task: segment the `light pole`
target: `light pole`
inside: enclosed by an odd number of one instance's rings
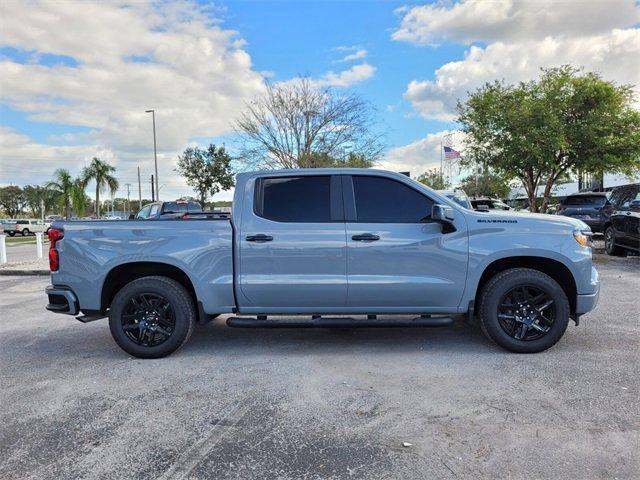
[[[154,152],[155,172],[156,200],[159,200],[158,179],[158,172],[157,155],[156,138],[155,115],[155,109],[145,110],[145,113],[152,113],[153,125]]]

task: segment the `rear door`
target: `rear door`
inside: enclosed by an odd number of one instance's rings
[[[240,293],[244,298],[239,301],[243,311],[261,313],[294,311],[298,313],[337,309],[345,306],[347,297],[345,228],[340,176],[326,175],[305,175],[267,176],[257,179],[253,185],[253,208],[244,206],[238,232],[240,249],[239,281]]]
[[[423,192],[413,187],[408,183],[382,176],[368,175],[345,176],[343,187],[345,194],[345,213],[347,220],[348,305],[372,312],[438,310],[449,312],[457,310],[465,287],[468,256],[468,239],[466,223],[462,215],[456,212],[456,232],[443,233],[443,225],[431,221],[431,211],[434,201]]]

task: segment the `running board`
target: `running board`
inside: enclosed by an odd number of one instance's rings
[[[418,317],[409,320],[397,319],[382,320],[369,318],[365,319],[356,319],[349,317],[314,317],[310,319],[278,319],[270,320],[247,317],[229,317],[226,322],[229,327],[242,328],[349,328],[353,327],[374,328],[407,328],[416,327],[429,328],[451,326],[455,320],[450,317]]]

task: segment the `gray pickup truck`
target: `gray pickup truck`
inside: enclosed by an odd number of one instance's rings
[[[576,322],[596,306],[599,290],[598,274],[592,265],[591,232],[584,222],[566,217],[506,212],[473,212],[402,174],[368,169],[314,169],[246,173],[238,174],[231,219],[189,219],[162,221],[55,222],[50,230],[51,285],[47,289],[49,311],[73,315],[85,322],[108,316],[111,333],[120,347],[136,357],[155,358],[170,354],[186,342],[196,322],[205,322],[220,314],[233,314],[226,322],[231,327],[423,327],[448,325],[457,317],[478,320],[484,333],[497,344],[513,352],[538,352],[553,346],[563,335],[571,318]]]

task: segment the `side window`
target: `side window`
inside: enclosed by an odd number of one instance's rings
[[[319,223],[332,222],[331,207],[331,176],[302,176],[295,177],[263,178],[257,182],[257,189],[254,204],[254,210],[257,215],[267,219],[280,222]]]
[[[146,219],[149,215],[149,211],[150,213],[151,206],[147,206],[138,212],[136,218],[141,219]]]
[[[418,223],[426,221],[430,218],[433,201],[421,193],[400,182],[382,177],[368,176],[352,176],[353,182],[356,210],[357,223]]]
[[[156,204],[155,204],[151,206],[151,208],[149,216],[156,216],[160,208],[160,205]]]

